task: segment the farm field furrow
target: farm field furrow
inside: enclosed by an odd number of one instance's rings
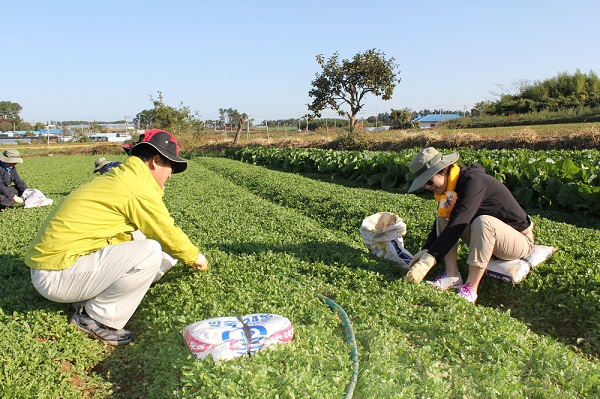
[[[410,285],[402,279],[406,271],[393,262],[379,260],[368,253],[357,231],[363,218],[380,210],[398,213],[407,224],[406,247],[416,253],[432,221],[433,201],[424,197],[347,187],[221,158],[193,158],[187,171],[168,180],[164,199],[174,219],[207,256],[211,265],[208,273],[199,273],[180,264],[150,289],[127,327],[137,334],[133,345],[114,349],[86,337],[66,322],[72,311],[67,304],[50,303],[35,292],[22,259],[31,238],[52,207],[25,210],[15,209],[0,214],[4,233],[0,239],[1,277],[5,288],[0,296],[0,333],[5,338],[1,344],[0,391],[3,397],[231,398],[342,398],[353,370],[341,320],[314,293],[329,296],[347,311],[357,338],[360,368],[355,398],[487,398],[491,397],[590,398],[600,395],[598,272],[595,262],[600,246],[599,230],[568,225],[534,213],[539,243],[560,247],[556,254],[536,269],[517,288],[488,278],[481,286],[481,303],[474,307],[450,292],[438,291],[426,284]],[[192,322],[214,317],[260,312],[274,313],[289,317],[296,331],[293,342],[252,356],[214,364],[211,359],[197,361],[189,352],[179,331]],[[93,155],[30,159],[18,169],[22,177],[56,201],[92,178]],[[62,170],[61,179],[51,178],[50,168]],[[574,328],[557,328],[559,319]],[[464,261],[466,250],[462,246],[458,257]]]

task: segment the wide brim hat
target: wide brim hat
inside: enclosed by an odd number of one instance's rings
[[[11,148],[9,148],[5,150],[0,154],[0,160],[5,163],[15,164],[18,163],[23,163],[23,161],[18,150]]]
[[[130,155],[131,154],[131,150],[134,145],[138,143],[144,142],[145,134],[146,133],[141,133],[136,142],[130,142],[122,144],[121,146],[128,155]],[[148,132],[157,131],[155,132],[162,131],[162,130],[155,129]]]
[[[133,154],[135,149],[141,146],[149,146],[153,147],[164,157],[171,161],[172,165],[172,174],[180,173],[186,170],[188,165],[186,161],[178,156],[179,148],[176,140],[172,134],[164,130],[154,129],[145,132],[138,142],[134,143],[129,150],[129,154]]]
[[[101,158],[96,159],[95,164],[94,173],[98,172],[99,171],[106,165],[111,162],[104,157],[99,157]]]
[[[415,191],[420,188],[439,171],[452,164],[456,163],[459,158],[459,153],[455,152],[447,155],[444,155],[432,147],[427,147],[416,155],[411,162],[409,168],[411,172],[415,177],[408,191],[409,193]]]

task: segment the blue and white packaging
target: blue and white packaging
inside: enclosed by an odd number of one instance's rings
[[[292,341],[294,333],[293,327],[289,319],[279,315],[271,314],[248,314],[250,315],[213,318],[193,323],[185,327],[181,332],[192,354],[202,360],[211,354],[215,363],[221,360],[229,360],[242,355],[249,355],[273,345]]]
[[[524,279],[534,267],[548,259],[556,250],[556,248],[549,246],[533,245],[532,249],[529,254],[522,258],[511,260],[506,260],[494,259],[489,262],[486,270],[486,274],[491,277],[497,279],[516,285]]]

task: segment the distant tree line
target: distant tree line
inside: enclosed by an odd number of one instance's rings
[[[428,109],[417,111],[406,108],[383,113],[360,120],[363,125],[388,125],[393,129],[408,129],[416,126],[413,121],[416,117],[431,114],[458,114],[465,117],[446,122],[451,127],[475,127],[498,126],[513,124],[562,123],[600,120],[600,78],[592,71],[586,74],[577,70],[574,74],[562,73],[543,81],[536,81],[532,84],[525,81],[518,82],[513,90],[504,88],[497,101],[478,102],[469,112]],[[340,65],[336,54],[327,61],[320,55],[317,59],[324,70],[313,83],[316,88],[311,92],[315,100],[308,109],[314,113],[298,118],[259,121],[259,126],[291,130],[350,129],[357,121],[358,112],[363,106],[362,97],[346,99],[341,85],[345,77],[354,78],[352,88],[361,88],[363,95],[370,92],[387,100],[389,92],[399,81],[394,70],[397,66],[393,59],[386,60],[384,54],[374,50],[358,55],[351,61],[343,60]],[[219,119],[206,121],[200,120],[200,115],[181,103],[177,108],[164,103],[162,93],[158,92],[158,98],[149,96],[154,108],[141,111],[133,119],[132,123],[142,129],[161,128],[177,134],[196,133],[208,130],[237,130],[236,139],[244,126],[253,127],[254,120],[244,113],[232,108],[219,108]],[[0,100],[0,131],[17,130],[43,130],[47,126],[41,123],[30,124],[21,120],[19,114],[23,108],[17,103]],[[387,73],[385,82],[375,79],[371,83],[380,85],[378,89],[363,87],[364,83],[352,72],[360,66],[363,74],[370,76],[385,69]],[[336,109],[340,115],[344,115],[339,105],[344,102],[354,103],[351,114],[346,113],[349,119],[322,118],[319,113],[326,108]],[[89,121],[62,121],[63,125],[91,124]],[[101,122],[95,121],[90,125],[98,129]],[[124,120],[110,123],[124,123]]]
[[[600,108],[600,79],[592,70],[587,74],[577,71],[571,75],[565,72],[544,81],[537,81],[532,84],[524,82],[517,86],[517,93],[505,93],[500,95],[500,99],[496,101],[480,102],[475,105],[473,112],[474,116],[506,116],[516,114],[523,114],[548,111],[555,112],[570,110],[579,110]]]

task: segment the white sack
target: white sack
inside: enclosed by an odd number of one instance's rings
[[[360,234],[370,253],[380,258],[391,260],[401,264],[406,269],[414,256],[404,248],[403,241],[403,237],[406,233],[406,225],[398,215],[388,212],[380,212],[369,216],[363,220],[360,229]]]
[[[27,189],[23,192],[22,197],[24,201],[24,207],[25,209],[43,206],[49,205],[53,205],[53,200],[46,198],[44,194],[40,190],[36,189]]]
[[[556,248],[549,246],[534,245],[529,254],[522,258],[508,261],[506,260],[494,259],[489,262],[486,270],[486,274],[491,277],[513,284],[517,284],[524,279],[533,268],[547,259],[556,251]]]
[[[211,354],[215,363],[220,360],[229,360],[247,354],[251,354],[276,344],[290,342],[293,338],[293,327],[289,319],[279,315],[271,314],[249,314],[241,317],[243,324],[239,317],[221,317],[195,322],[182,329],[181,332],[192,354],[202,360]],[[250,342],[247,338],[249,333],[251,337]]]

